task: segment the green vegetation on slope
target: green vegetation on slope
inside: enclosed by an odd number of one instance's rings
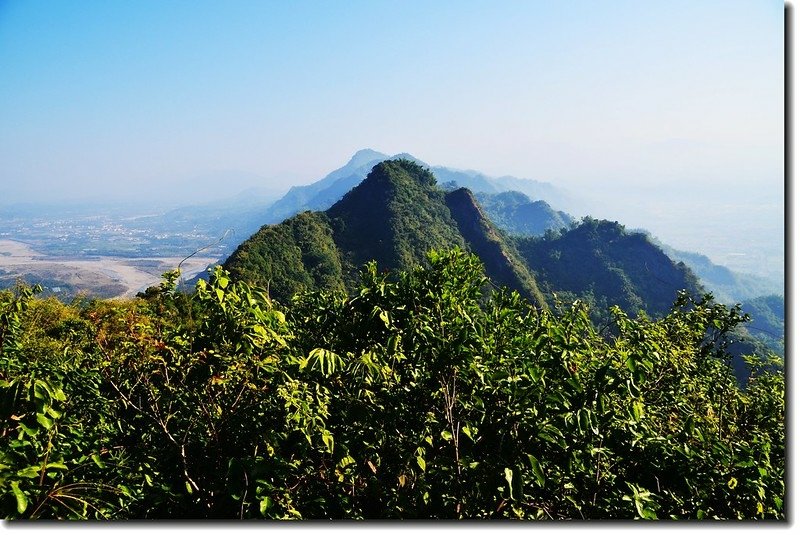
[[[565,301],[578,297],[596,305],[596,310],[601,311],[616,304],[628,313],[633,314],[643,311],[650,315],[657,316],[668,313],[677,290],[685,290],[695,296],[703,293],[698,280],[685,265],[673,262],[643,234],[626,232],[623,226],[613,222],[584,218],[577,227],[540,238],[516,238],[517,246],[544,291],[558,294]]]
[[[414,162],[403,160],[389,160],[375,166],[365,181],[353,189],[326,212],[331,219],[336,242],[351,269],[351,280],[356,280],[358,267],[371,260],[375,260],[380,269],[410,268],[424,260],[426,252],[431,249],[464,246],[464,241],[457,228],[444,201],[444,192],[436,187],[436,181],[432,174]]]
[[[242,243],[224,265],[234,278],[246,280],[269,289],[271,295],[286,303],[291,296],[301,291],[317,288],[343,289],[342,266],[327,216],[320,212],[303,212],[279,225],[262,227],[252,238]]]
[[[682,262],[689,266],[702,282],[703,286],[714,294],[717,301],[730,305],[774,293],[783,293],[783,286],[755,274],[735,272],[724,266],[714,263],[705,255],[675,249],[661,242],[652,236],[648,235],[651,241],[663,249],[666,254],[676,262]]]
[[[541,200],[533,201],[523,193],[514,191],[509,191],[496,194],[476,193],[475,196],[485,212],[495,225],[509,234],[521,236],[539,236],[550,230],[556,231],[570,226],[574,219],[563,211],[555,211],[546,202]]]
[[[540,291],[535,281],[517,252],[503,238],[484,214],[471,192],[466,187],[447,193],[446,201],[451,213],[470,248],[483,261],[487,274],[495,283],[517,291],[531,302],[540,307],[547,307],[546,300]]]
[[[4,518],[194,518],[317,518],[730,519],[785,518],[785,381],[780,369],[753,374],[743,390],[738,388],[726,363],[725,338],[741,320],[740,311],[682,295],[662,319],[631,318],[616,307],[612,312],[616,328],[600,335],[580,303],[556,313],[534,309],[517,295],[502,290],[485,299],[485,281],[478,258],[454,251],[430,255],[428,267],[388,275],[369,264],[352,296],[315,292],[298,295],[287,308],[274,304],[263,290],[230,279],[220,268],[191,295],[175,293],[175,272],[145,300],[88,302],[73,306],[32,297],[30,289],[0,293],[0,483],[0,514]]]
[[[783,297],[778,295],[770,295],[748,300],[742,304],[742,310],[750,316],[752,321],[744,326],[752,336],[763,343],[772,351],[782,356],[785,352],[785,302]]]
[[[514,249],[483,214],[468,191],[462,203],[455,192],[447,195],[437,187],[434,176],[418,164],[407,160],[389,160],[375,166],[367,178],[324,213],[303,213],[275,226],[266,226],[240,246],[224,264],[235,279],[270,287],[271,294],[283,302],[300,290],[312,288],[331,290],[355,287],[359,281],[359,266],[374,259],[379,269],[408,269],[425,262],[427,250],[455,247],[468,248],[475,252],[487,267],[488,274],[496,284],[519,290],[527,299],[544,307],[545,303],[534,279]]]

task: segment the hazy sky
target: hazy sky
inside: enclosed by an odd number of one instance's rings
[[[651,185],[702,182],[733,187],[776,187],[782,182],[783,108],[783,3],[769,0],[605,1],[271,1],[0,1],[0,178],[7,201],[22,195],[61,196],[152,194],[198,175],[228,171],[263,177],[274,184],[309,183],[344,163],[355,150],[367,147],[389,153],[407,151],[430,163],[545,180],[575,188],[646,182]]]

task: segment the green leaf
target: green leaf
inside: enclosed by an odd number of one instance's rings
[[[19,421],[18,425],[23,431],[25,434],[32,437],[36,435],[41,430],[37,427],[38,428],[31,428],[27,426],[23,423]]]
[[[589,427],[588,409],[580,409],[578,414],[579,426],[579,430],[584,433]]]
[[[98,454],[95,453],[91,455],[91,458],[98,467],[102,469],[105,468],[105,464],[102,460]]]
[[[641,420],[644,412],[644,404],[640,401],[637,400],[632,402],[632,413],[636,421]]]
[[[20,514],[24,513],[28,505],[28,501],[26,495],[20,490],[19,486],[19,482],[13,480],[10,485],[13,492],[15,496],[17,505],[17,510]]]
[[[545,478],[544,473],[537,459],[532,455],[528,454],[529,461],[530,463],[538,484],[543,487],[545,483]]]
[[[25,468],[17,471],[16,476],[24,478],[34,478],[39,477],[41,468],[40,466],[29,466]]]
[[[269,497],[265,497],[260,501],[259,508],[260,512],[262,516],[266,516],[267,511],[272,507],[272,501]]]
[[[636,503],[637,511],[643,519],[652,520],[657,520],[658,518],[656,514],[653,510],[643,506],[638,502]]]
[[[507,468],[504,468],[504,475],[509,487],[509,493],[511,498],[513,499],[513,490],[512,485],[513,475],[513,471],[509,468],[505,467]]]
[[[416,457],[416,461],[419,466],[421,470],[425,471],[426,469],[426,464],[425,460],[421,457]]]
[[[322,430],[322,440],[325,445],[328,452],[332,454],[334,450],[334,439],[332,434],[327,430]]]
[[[45,416],[44,414],[39,413],[36,417],[37,420],[42,427],[49,430],[52,426],[53,425],[53,421]]]
[[[63,391],[60,387],[57,387],[53,389],[54,398],[58,401],[66,401],[66,396]]]
[[[36,380],[34,384],[34,395],[35,399],[44,400],[49,402],[53,397],[51,390],[48,385],[44,382],[40,380]]]
[[[463,433],[469,438],[474,441],[473,434],[475,430],[475,429],[469,426],[463,426],[462,429]]]
[[[350,465],[355,463],[355,459],[349,455],[347,455],[341,459],[337,465],[339,468],[343,468]]]

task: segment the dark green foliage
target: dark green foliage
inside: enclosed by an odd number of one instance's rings
[[[464,242],[456,227],[444,202],[444,192],[436,188],[436,180],[430,172],[413,162],[405,160],[385,161],[375,166],[365,181],[348,193],[326,212],[331,219],[337,244],[350,267],[351,280],[355,280],[358,266],[375,259],[380,269],[397,269],[408,268],[421,262],[428,250],[459,245],[463,247]]]
[[[524,236],[539,236],[550,230],[558,230],[569,227],[573,222],[573,218],[562,211],[555,211],[545,201],[539,200],[533,201],[523,193],[511,191],[496,194],[476,193],[475,196],[486,214],[497,227],[513,235]]]
[[[710,259],[702,254],[678,250],[667,245],[648,234],[649,239],[663,249],[666,254],[676,262],[683,262],[696,274],[705,288],[713,293],[717,301],[731,305],[769,294],[783,291],[783,285],[756,275],[736,272],[724,266],[713,263]]]
[[[771,350],[782,357],[785,351],[785,306],[784,297],[777,295],[769,295],[745,301],[742,305],[742,310],[750,316],[751,322],[746,324],[747,331],[755,338],[763,343]]]
[[[446,194],[446,203],[462,235],[473,252],[483,261],[487,274],[497,284],[516,290],[533,303],[542,308],[547,306],[545,298],[540,292],[534,279],[515,250],[499,234],[479,206],[469,189],[462,188]]]
[[[386,161],[375,166],[367,178],[324,213],[303,213],[275,226],[266,226],[245,242],[224,264],[234,278],[258,285],[269,285],[270,294],[283,301],[302,290],[313,288],[328,290],[353,289],[359,282],[359,266],[374,260],[379,270],[408,269],[425,262],[427,251],[456,246],[473,250],[487,267],[488,274],[495,283],[518,290],[527,298],[541,306],[546,305],[533,277],[511,245],[485,217],[470,194],[464,202],[438,188],[434,176],[415,162],[401,159]]]
[[[594,310],[601,311],[612,305],[619,305],[626,313],[637,314],[640,310],[657,317],[668,312],[678,290],[686,290],[692,295],[702,295],[702,288],[693,273],[683,264],[675,264],[643,234],[626,232],[621,224],[584,217],[581,224],[574,228],[557,233],[551,232],[542,238],[517,238],[518,249],[541,285],[551,292],[563,294],[565,299],[576,296],[596,305]]]
[[[342,266],[328,219],[323,212],[305,212],[285,221],[282,225],[266,226],[242,244],[224,264],[234,278],[241,279],[269,288],[271,295],[284,302],[298,292],[315,288],[342,289]]]
[[[408,269],[425,262],[425,251],[456,246],[466,248],[478,255],[494,285],[511,287],[537,306],[547,306],[543,294],[567,301],[579,298],[591,304],[594,321],[608,322],[607,308],[616,304],[631,315],[643,311],[653,316],[667,313],[677,291],[684,289],[697,296],[703,292],[696,278],[684,264],[675,264],[643,234],[627,232],[617,223],[586,218],[580,225],[563,226],[568,216],[550,211],[563,219],[558,232],[550,228],[543,237],[510,237],[496,229],[469,191],[462,188],[446,193],[436,186],[435,176],[413,161],[388,160],[375,166],[368,177],[325,213],[304,213],[279,225],[265,227],[241,246],[224,264],[235,279],[269,287],[270,294],[283,301],[305,289],[341,290],[354,288],[358,281],[358,266],[375,259],[379,270]],[[514,221],[526,215],[531,205],[522,194],[508,193],[485,198]]]
[[[478,258],[456,250],[429,254],[428,267],[387,274],[370,262],[350,298],[339,292],[303,292],[282,308],[261,289],[233,280],[219,268],[189,296],[175,291],[176,272],[141,300],[68,304],[34,298],[28,290],[0,293],[0,420],[0,512],[3,518],[317,518],[732,519],[785,518],[785,399],[783,374],[777,363],[748,358],[753,372],[741,390],[727,365],[727,338],[743,319],[739,310],[682,294],[660,320],[630,317],[616,306],[610,311],[615,327],[601,334],[593,326],[586,306],[578,302],[554,312],[537,310],[509,290],[490,292]]]

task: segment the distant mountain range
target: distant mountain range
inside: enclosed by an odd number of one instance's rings
[[[555,231],[568,227],[575,222],[574,218],[565,212],[554,210],[545,200],[532,200],[526,195],[517,191],[508,191],[496,194],[481,193],[474,194],[476,198],[487,215],[500,229],[512,235],[529,236],[540,236],[549,231]]]
[[[549,245],[519,238],[541,237],[548,232],[565,231],[578,225],[572,215],[551,206],[571,205],[571,194],[549,183],[506,176],[497,178],[475,171],[458,170],[442,166],[431,166],[410,154],[402,153],[392,156],[370,149],[363,149],[355,153],[345,165],[312,184],[293,187],[282,197],[274,201],[274,192],[247,191],[233,198],[197,206],[174,210],[160,216],[166,224],[187,226],[194,225],[209,233],[221,235],[229,229],[235,230],[235,237],[226,239],[230,250],[265,224],[276,225],[304,211],[322,212],[330,209],[363,182],[376,165],[386,161],[412,162],[429,171],[452,205],[459,196],[450,194],[461,188],[469,189],[469,201],[480,207],[480,217],[492,224],[490,234],[501,236],[506,248],[530,251],[551,247],[547,255],[555,254],[563,247],[554,242]],[[686,264],[696,276],[693,282],[712,292],[719,301],[731,304],[773,294],[782,294],[782,289],[764,278],[736,272],[714,263],[704,255],[675,249],[644,232],[650,241],[677,265]],[[538,261],[529,253],[526,263],[547,280],[545,286],[551,289],[560,272],[571,268],[569,263],[557,269],[552,262]],[[643,288],[631,290],[631,281],[618,282],[619,294],[632,309],[642,300],[634,297],[649,293]],[[555,287],[587,297],[593,292],[586,284],[566,284],[562,281]],[[577,244],[563,237],[568,252]],[[434,241],[438,243],[461,244],[456,240]],[[352,257],[366,261],[370,254]],[[407,264],[400,261],[388,264],[397,267]],[[364,199],[365,204],[374,204],[374,200]],[[658,309],[662,308],[665,301],[661,299]],[[309,221],[318,216],[305,216]],[[593,296],[603,302],[602,295]],[[589,257],[598,251],[588,251]],[[288,226],[300,223],[294,220]]]
[[[434,248],[462,247],[475,253],[484,264],[487,275],[494,283],[515,289],[538,306],[548,306],[554,293],[570,297],[586,297],[599,303],[618,304],[631,313],[643,310],[656,315],[666,313],[680,288],[699,295],[701,288],[689,269],[672,261],[655,245],[640,234],[629,234],[618,224],[586,220],[568,231],[539,238],[514,237],[498,228],[486,214],[473,193],[465,187],[449,191],[438,186],[435,175],[412,160],[386,160],[375,165],[368,176],[326,211],[306,211],[275,225],[264,226],[238,248],[224,264],[234,277],[264,286],[279,300],[287,300],[296,292],[312,289],[342,290],[353,286],[364,263],[375,259],[379,269],[406,269],[425,262],[425,252]],[[495,207],[509,205],[518,208],[533,204],[525,196],[513,195],[499,198],[483,197],[488,205]],[[542,212],[561,223],[572,222],[570,217],[537,203]]]
[[[321,179],[310,184],[292,187],[282,196],[271,189],[250,188],[234,196],[200,204],[189,205],[165,211],[141,221],[142,226],[187,230],[195,229],[204,235],[221,237],[228,233],[223,245],[227,244],[226,252],[231,253],[235,247],[265,224],[276,224],[305,210],[324,211],[331,207],[347,193],[364,180],[375,165],[383,161],[403,159],[415,162],[429,169],[440,183],[450,190],[465,187],[483,195],[482,200],[489,199],[488,195],[515,190],[538,200],[542,200],[558,206],[569,205],[571,194],[549,183],[507,176],[494,178],[479,172],[459,170],[441,166],[431,166],[406,152],[391,156],[369,149],[364,149],[356,152],[344,166],[333,171]],[[224,178],[219,178],[218,183],[224,183]]]
[[[690,266],[695,273],[700,279],[707,290],[713,293],[717,301],[728,304],[741,303],[762,296],[776,294],[783,294],[783,287],[768,279],[754,274],[736,272],[724,266],[715,263],[706,256],[698,253],[679,250],[673,248],[650,235],[651,240],[658,245],[672,258],[677,261],[681,261]]]
[[[265,226],[242,244],[224,264],[234,277],[269,287],[271,294],[280,300],[286,300],[298,291],[317,288],[333,290],[351,287],[358,278],[358,271],[364,263],[374,260],[380,269],[405,269],[424,262],[429,249],[443,249],[455,246],[473,250],[483,261],[489,276],[519,291],[534,303],[545,307],[545,301],[533,278],[516,252],[483,214],[471,194],[461,189],[447,193],[436,186],[435,176],[411,160],[390,160],[376,164],[368,176],[325,212],[303,212],[276,225]]]
[[[476,171],[459,170],[441,166],[432,166],[407,153],[402,153],[391,156],[369,149],[363,149],[355,153],[346,165],[332,172],[320,180],[308,185],[292,187],[285,196],[274,203],[264,214],[263,222],[269,224],[281,222],[288,217],[305,210],[326,210],[362,181],[377,163],[389,160],[405,160],[414,162],[429,169],[439,183],[447,189],[465,187],[476,193],[498,193],[506,191],[519,191],[535,199],[559,206],[569,202],[570,194],[549,183],[507,176],[494,178]]]

